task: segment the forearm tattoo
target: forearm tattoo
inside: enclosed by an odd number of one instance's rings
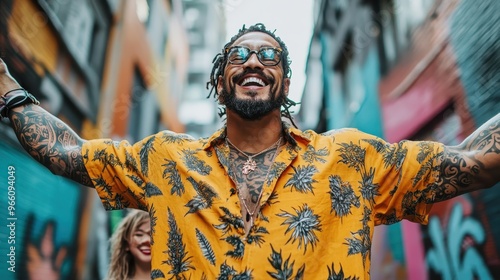
[[[28,105],[21,109],[21,111],[14,111],[11,115],[11,121],[16,134],[21,144],[28,153],[36,160],[49,169],[52,173],[66,177],[86,186],[93,187],[93,185],[83,163],[81,152],[83,141],[74,131],[61,121],[38,106],[32,105]]]
[[[454,147],[446,147],[444,151],[440,177],[434,194],[436,201],[446,200],[461,194],[492,186],[500,180],[500,114],[499,114],[479,128],[464,141],[460,146]]]

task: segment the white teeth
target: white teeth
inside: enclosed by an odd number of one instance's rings
[[[264,87],[265,85],[265,84],[261,79],[254,77],[248,77],[250,78],[246,78],[242,83],[242,86],[244,86],[248,84],[253,82],[254,83],[258,83],[260,85]]]

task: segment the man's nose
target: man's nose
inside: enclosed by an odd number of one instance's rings
[[[261,62],[260,62],[258,58],[257,53],[253,52],[251,52],[247,60],[244,64],[245,67],[249,67],[253,69],[256,68],[263,68],[263,66]]]

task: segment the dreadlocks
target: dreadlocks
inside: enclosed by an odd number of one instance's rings
[[[221,52],[216,55],[212,61],[213,65],[209,80],[206,87],[210,90],[209,94],[206,98],[210,98],[213,92],[215,98],[217,98],[218,94],[216,89],[218,85],[218,77],[222,75],[227,64],[227,57],[225,53],[226,48],[230,47],[238,38],[250,32],[262,32],[267,34],[274,38],[279,44],[282,50],[282,64],[285,77],[290,78],[292,73],[290,66],[291,62],[288,50],[284,42],[278,36],[273,33],[276,31],[271,31],[266,29],[265,25],[261,23],[258,23],[247,28],[243,24],[243,26],[236,35],[231,38],[229,42],[225,44]],[[282,106],[281,115],[289,119],[294,126],[297,127],[292,118],[289,108],[298,104],[287,97],[285,97]],[[225,115],[225,109],[220,109],[219,116],[221,117]]]

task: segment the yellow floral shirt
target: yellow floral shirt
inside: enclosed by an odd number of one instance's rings
[[[152,279],[369,279],[371,239],[375,225],[395,223],[403,219],[425,224],[431,205],[424,202],[432,200],[444,146],[438,143],[405,141],[391,145],[380,139],[353,129],[345,129],[321,134],[285,127],[286,145],[281,148],[264,184],[259,215],[246,240],[236,186],[229,176],[229,148],[224,140],[225,127],[209,138],[193,139],[187,135],[164,131],[131,145],[125,141],[93,140],[86,143],[82,150],[86,167],[106,210],[129,208],[138,208],[150,212],[152,231]]]

